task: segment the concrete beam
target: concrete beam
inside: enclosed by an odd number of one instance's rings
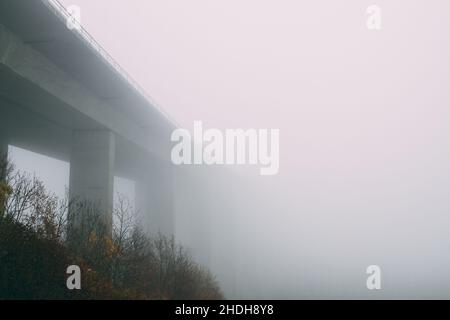
[[[173,194],[174,184],[174,173],[171,165],[160,163],[152,163],[143,171],[142,179],[136,182],[136,206],[139,212],[139,220],[144,231],[151,234],[161,233],[170,236],[175,234],[175,220]]]
[[[69,184],[70,192],[70,198],[74,204],[71,208],[72,211],[70,224],[71,228],[76,228],[80,226],[81,215],[88,213],[82,210],[94,210],[101,215],[101,221],[106,229],[107,234],[111,235],[112,229],[113,194],[114,174],[115,150],[115,137],[113,133],[108,131],[75,131],[73,134],[73,140],[70,167],[70,180]]]
[[[57,99],[64,108],[68,108],[79,113],[81,118],[87,118],[144,149],[162,157],[167,157],[170,149],[170,129],[159,129],[161,117],[157,112],[153,117],[148,114],[142,114],[137,110],[135,110],[133,101],[126,100],[113,101],[103,98],[75,79],[77,74],[69,74],[63,70],[56,64],[33,47],[24,43],[19,37],[0,24],[0,71],[6,70],[26,83],[27,87],[35,86]],[[7,82],[0,87],[0,95],[13,99],[27,107],[38,106],[35,111],[43,116],[63,125],[67,117],[60,117],[54,116],[60,113],[47,105],[38,105],[33,97],[28,97],[29,92],[22,89],[6,88]],[[125,83],[119,87],[123,90],[129,86]],[[81,59],[76,54],[70,59]],[[152,106],[148,105],[144,110],[150,110]],[[109,78],[105,78],[104,83],[108,82]]]

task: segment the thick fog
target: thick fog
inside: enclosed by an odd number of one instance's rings
[[[98,0],[63,0],[64,5],[78,5],[81,9],[81,23],[177,123],[191,131],[195,120],[201,120],[206,128],[280,129],[280,167],[278,175],[260,176],[258,166],[234,166],[177,168],[176,207],[177,239],[191,247],[194,255],[217,275],[228,298],[450,298],[450,89],[450,47],[447,40],[450,27],[450,2],[444,0],[346,1],[248,0],[211,1],[207,0],[134,0],[120,1]],[[13,157],[19,167],[36,171],[55,192],[63,194],[68,179],[69,165],[30,155],[13,147]],[[366,268],[370,265],[379,265],[382,273],[382,290],[368,290]],[[366,8],[374,3],[381,8],[381,31],[368,30]],[[133,198],[133,182],[118,179],[117,189]]]

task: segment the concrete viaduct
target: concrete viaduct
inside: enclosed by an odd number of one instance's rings
[[[0,0],[0,151],[6,152],[10,144],[62,160],[70,162],[70,196],[95,202],[105,214],[105,220],[108,226],[112,226],[113,188],[114,176],[124,177],[136,181],[137,207],[146,215],[143,219],[144,227],[150,231],[174,233],[173,169],[170,159],[170,133],[176,126],[143,92],[87,33],[66,28],[66,15],[48,1],[34,0]]]

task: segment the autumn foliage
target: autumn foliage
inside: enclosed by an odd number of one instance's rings
[[[11,166],[3,163],[0,167],[0,177],[6,177],[0,184],[0,299],[223,299],[219,286],[210,272],[196,263],[184,248],[175,242],[174,238],[158,234],[149,236],[140,229],[132,208],[122,196],[114,212],[114,225],[112,236],[107,234],[101,224],[101,214],[92,209],[81,212],[73,209],[73,203],[66,199],[61,199],[49,193],[39,179],[18,171]],[[82,272],[82,290],[69,290],[66,285],[67,276],[66,271],[69,265],[78,265]],[[75,232],[68,237],[66,228],[71,220],[71,213],[83,218]]]

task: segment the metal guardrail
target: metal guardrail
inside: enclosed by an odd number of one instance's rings
[[[119,74],[126,82],[152,105],[171,123],[178,127],[178,124],[165,112],[158,105],[145,91],[140,84],[129,75],[119,63],[115,61],[113,57],[87,32],[78,21],[76,21],[61,3],[57,0],[41,0],[45,5],[65,23],[70,20],[75,27],[71,29],[74,32],[79,36],[98,54],[113,68],[115,72]]]

